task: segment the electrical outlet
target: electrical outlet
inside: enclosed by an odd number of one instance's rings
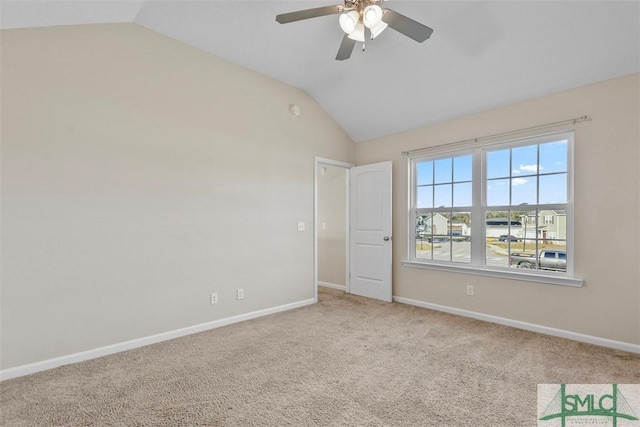
[[[305,231],[306,225],[305,227],[305,222],[298,222],[297,227],[298,231]]]
[[[240,288],[238,289],[237,290],[237,299],[240,300],[244,299],[244,289]]]
[[[211,293],[210,297],[210,301],[211,305],[217,304],[218,302],[218,293]]]
[[[474,296],[474,286],[472,285],[467,285],[466,289],[468,297],[469,296]]]

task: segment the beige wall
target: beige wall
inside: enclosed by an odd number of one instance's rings
[[[448,306],[640,345],[640,279],[638,264],[640,258],[639,159],[640,136],[639,125],[640,110],[639,74],[634,74],[492,110],[376,140],[357,144],[356,159],[358,165],[392,159],[394,164],[394,248],[393,277],[394,295],[426,302]],[[594,119],[575,126],[575,273],[586,281],[583,288],[575,288],[403,267],[400,262],[407,257],[407,162],[401,151],[442,144],[576,117],[586,114]],[[475,297],[465,296],[466,284],[475,284]]]
[[[2,240],[1,369],[9,368],[244,313],[313,298],[313,184],[314,155],[353,163],[353,142],[308,95],[303,92],[133,24],[114,24],[1,31]],[[289,104],[299,104],[303,114],[296,118],[288,111]],[[218,291],[220,303],[209,305],[209,293]],[[245,288],[245,300],[235,301],[235,289]],[[307,232],[297,232],[297,221],[307,222]]]
[[[346,281],[346,173],[347,169],[339,167],[326,165],[320,165],[326,169],[326,174],[318,173],[318,280],[322,282],[344,286]]]

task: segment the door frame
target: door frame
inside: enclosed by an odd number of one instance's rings
[[[349,257],[350,247],[350,234],[348,230],[350,229],[350,169],[356,165],[349,163],[315,156],[314,160],[314,218],[313,222],[314,240],[314,278],[313,282],[314,290],[314,299],[317,304],[318,300],[318,205],[318,189],[319,185],[318,178],[319,171],[322,166],[331,166],[344,168],[346,173],[345,186],[346,194],[345,205],[346,225],[345,230],[346,256],[345,263],[346,267],[345,276],[345,292],[350,293],[350,261]]]

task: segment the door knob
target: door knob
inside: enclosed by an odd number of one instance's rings
[[[388,236],[386,236],[382,239],[385,241],[389,241],[391,238]]]

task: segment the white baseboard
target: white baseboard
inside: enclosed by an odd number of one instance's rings
[[[346,286],[344,285],[334,284],[332,283],[317,281],[318,286],[322,286],[325,287],[339,290],[346,291]]]
[[[392,301],[396,302],[420,307],[484,321],[509,326],[516,328],[567,339],[611,348],[636,353],[640,353],[640,345],[603,338],[544,326],[476,312],[411,299],[407,298],[394,296]]]
[[[315,299],[308,299],[302,301],[256,311],[213,321],[128,341],[84,351],[42,361],[6,369],[0,371],[0,381],[23,376],[69,364],[76,363],[121,352],[205,331],[240,322],[317,303]]]

